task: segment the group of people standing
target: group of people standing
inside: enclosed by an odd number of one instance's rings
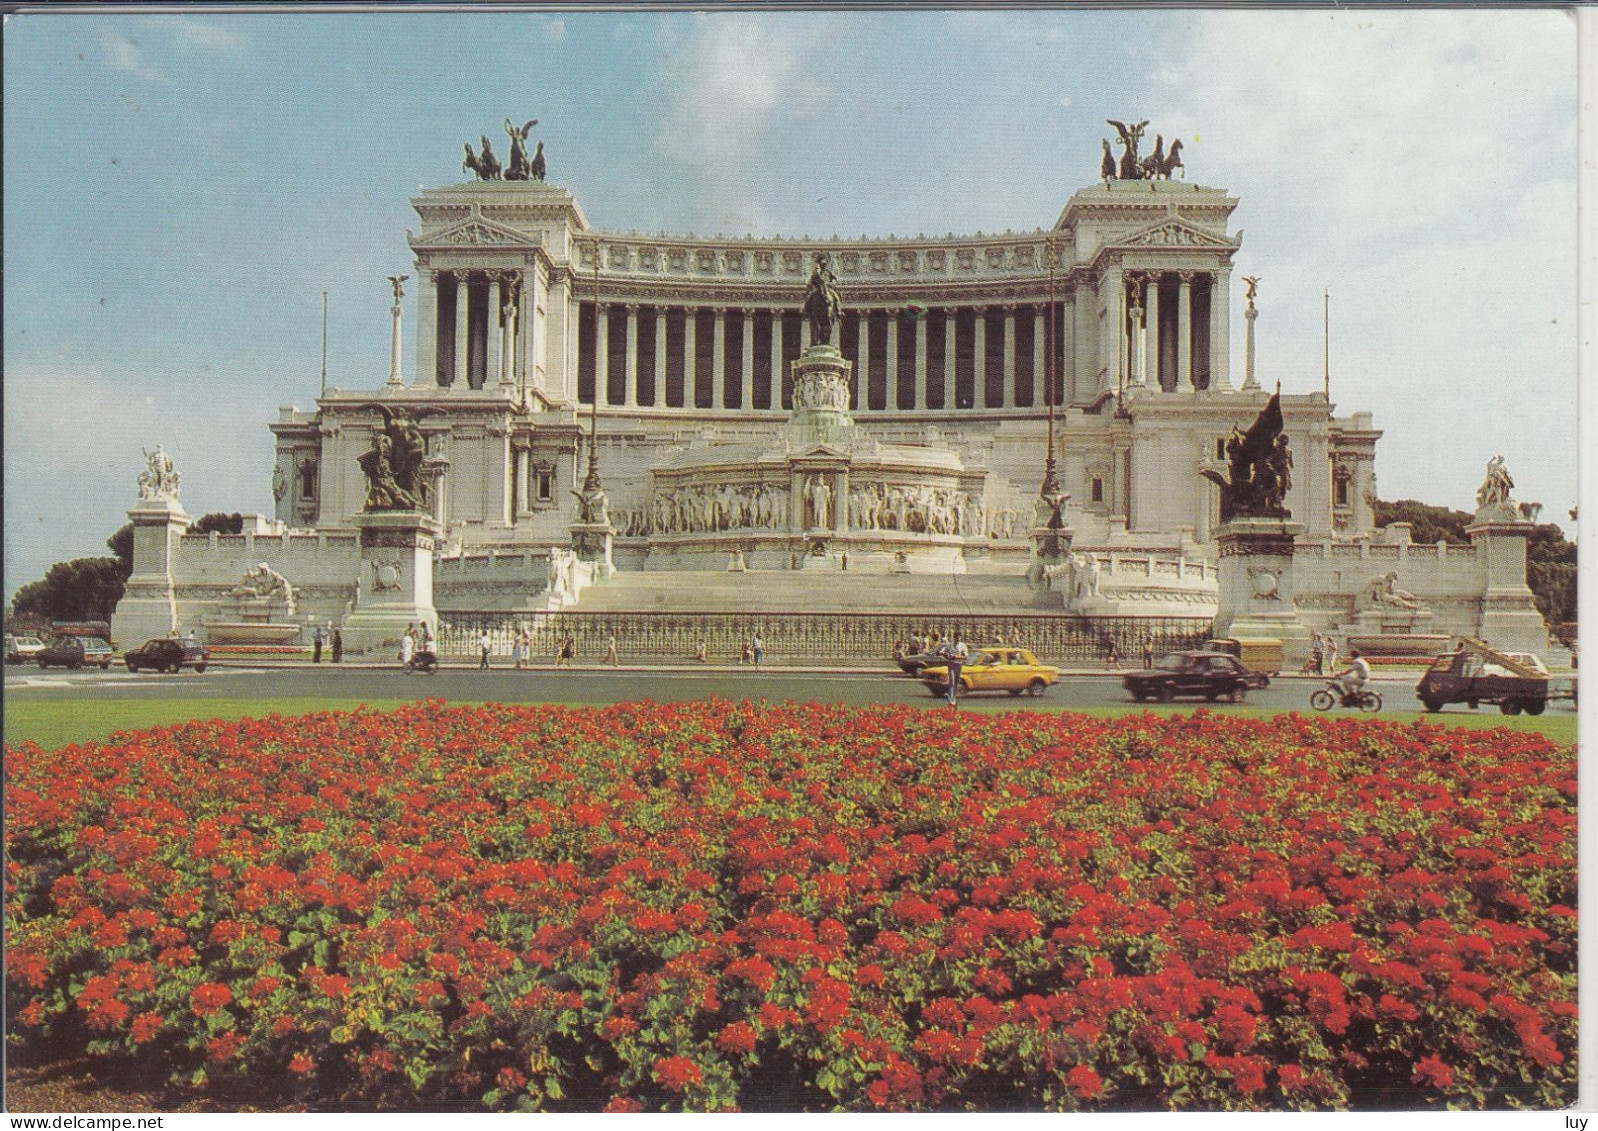
[[[402,666],[409,666],[420,652],[431,653],[435,652],[435,641],[430,626],[423,622],[419,631],[416,623],[409,624],[401,641],[399,658]]]
[[[1336,671],[1339,655],[1338,645],[1331,637],[1317,632],[1313,635],[1309,659],[1305,669],[1306,674],[1324,675]]]
[[[343,641],[340,629],[330,625],[326,628],[318,625],[313,635],[313,646],[312,663],[320,663],[324,649],[330,647],[330,663],[341,663],[343,654]]]

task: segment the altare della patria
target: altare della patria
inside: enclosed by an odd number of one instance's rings
[[[529,156],[532,127],[505,120],[506,162],[486,136],[466,148],[462,182],[420,191],[409,273],[391,276],[393,333],[386,380],[376,357],[369,388],[323,387],[311,408],[284,407],[273,424],[272,513],[251,516],[242,535],[190,535],[172,460],[158,445],[137,485],[134,570],[112,624],[123,641],[192,630],[211,643],[297,644],[318,627],[339,626],[349,652],[391,653],[409,624],[431,624],[446,651],[530,630],[546,651],[569,632],[587,649],[615,636],[628,657],[683,657],[704,643],[718,655],[758,632],[776,659],[881,658],[910,635],[961,627],[969,638],[1001,637],[1062,661],[1228,636],[1280,638],[1294,657],[1317,631],[1352,640],[1483,638],[1502,648],[1543,651],[1549,640],[1526,583],[1525,549],[1537,508],[1516,502],[1500,458],[1489,464],[1468,546],[1412,543],[1406,523],[1374,527],[1376,429],[1370,411],[1337,416],[1327,389],[1288,394],[1253,365],[1260,278],[1232,279],[1241,236],[1228,228],[1238,198],[1187,178],[1178,139],[1140,155],[1148,124],[1111,121],[1097,181],[1072,194],[1046,230],[849,240],[635,234],[592,228],[573,192],[547,180],[543,143]],[[415,380],[403,376],[404,311],[414,301]],[[1235,366],[1230,307],[1240,287],[1245,335]]]

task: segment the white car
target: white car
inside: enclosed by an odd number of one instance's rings
[[[32,661],[46,646],[43,640],[35,636],[6,634],[4,641],[4,655],[6,663],[23,663]]]
[[[1540,675],[1548,676],[1548,670],[1543,662],[1534,654],[1527,652],[1505,652],[1504,655],[1535,671]],[[1480,674],[1487,675],[1511,676],[1518,675],[1499,665],[1490,662],[1483,665]]]

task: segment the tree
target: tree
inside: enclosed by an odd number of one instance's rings
[[[1374,501],[1373,512],[1375,524],[1380,529],[1398,521],[1412,524],[1411,539],[1418,544],[1434,544],[1440,540],[1455,544],[1468,544],[1470,540],[1466,531],[1473,521],[1473,516],[1466,512],[1428,505],[1408,498],[1394,502]]]
[[[119,558],[98,557],[77,559],[52,565],[42,580],[22,586],[13,598],[12,611],[18,617],[32,615],[50,621],[108,621],[123,593],[127,575]]]
[[[134,531],[132,522],[124,523],[105,543],[122,565],[124,578],[132,574],[133,563]]]
[[[240,534],[243,529],[243,515],[239,513],[210,512],[203,515],[188,529],[187,533],[198,535],[208,534],[212,532],[223,534]]]

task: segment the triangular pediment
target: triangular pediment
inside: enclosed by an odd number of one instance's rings
[[[425,233],[410,240],[413,247],[520,247],[535,246],[539,242],[536,237],[474,214],[460,223],[432,233]]]
[[[1235,239],[1204,230],[1180,219],[1169,217],[1113,241],[1110,246],[1121,247],[1181,247],[1234,248],[1239,245]]]
[[[824,444],[820,444],[796,454],[796,458],[803,459],[840,459],[847,458],[848,452]]]

